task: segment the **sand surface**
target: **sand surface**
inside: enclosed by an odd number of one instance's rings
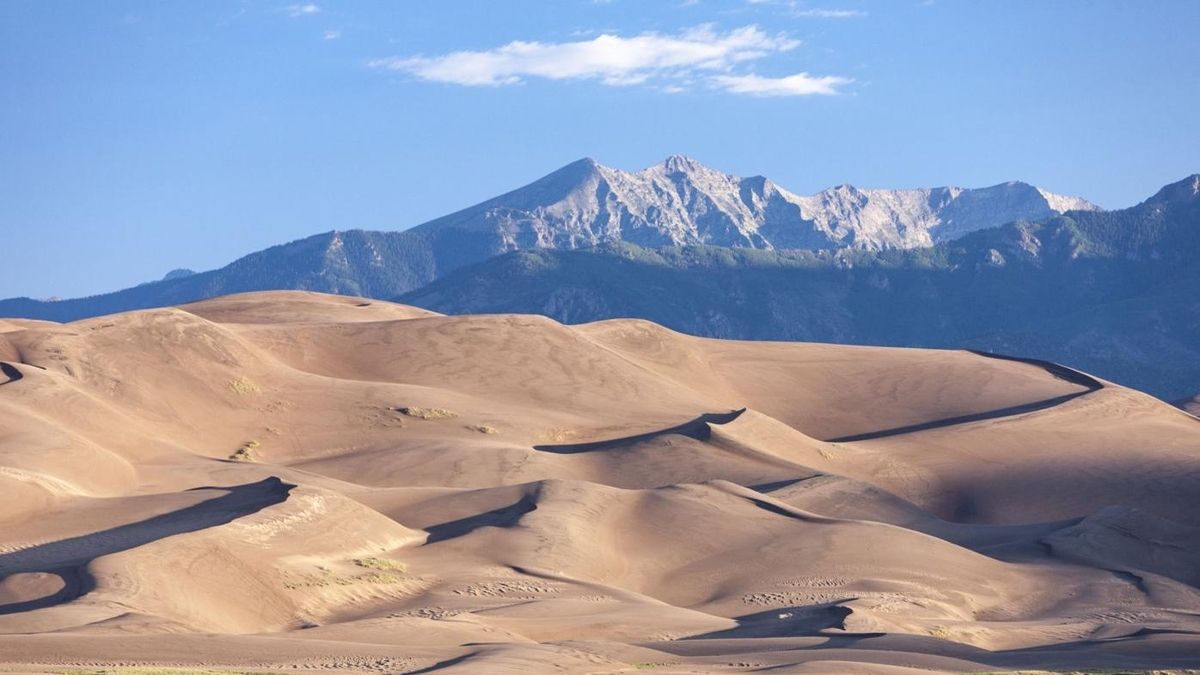
[[[975,353],[698,339],[633,319],[569,327],[535,316],[445,316],[385,302],[298,292],[272,291],[64,324],[0,320],[0,672],[86,672],[131,665],[269,672],[519,673],[702,672],[888,673],[1121,669],[1200,668],[1200,419],[1148,396],[1060,367]]]
[[[1197,394],[1196,396],[1177,402],[1177,406],[1193,415],[1200,416],[1200,394]]]

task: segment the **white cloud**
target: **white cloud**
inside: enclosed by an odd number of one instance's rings
[[[483,51],[460,51],[432,57],[420,56],[377,59],[367,62],[372,67],[408,73],[425,80],[471,86],[494,86],[518,84],[530,78],[541,78],[553,80],[594,79],[610,85],[640,84],[651,80],[673,82],[696,76],[698,72],[727,72],[737,65],[794,49],[800,43],[782,34],[769,34],[752,25],[721,33],[708,24],[673,35],[646,32],[629,38],[607,32],[590,40],[556,43],[515,41],[494,49]]]
[[[838,87],[850,83],[850,79],[834,76],[814,77],[804,72],[788,76],[775,78],[758,76],[754,74],[738,75],[718,75],[710,77],[709,81],[716,86],[731,93],[765,97],[778,96],[839,95]]]
[[[813,18],[834,19],[863,17],[869,15],[866,11],[851,9],[805,8],[805,3],[798,0],[745,0],[749,5],[771,5],[783,8],[793,17],[806,18]]]
[[[323,40],[338,40],[341,36],[341,31],[337,30],[326,30],[323,34]]]
[[[295,4],[288,6],[286,10],[291,18],[295,18],[303,16],[316,14],[320,12],[321,10],[319,6],[313,3],[306,3],[302,4]]]
[[[867,15],[866,12],[858,10],[834,9],[808,9],[800,10],[798,9],[791,12],[793,16],[805,18],[824,18],[833,19],[862,17]]]

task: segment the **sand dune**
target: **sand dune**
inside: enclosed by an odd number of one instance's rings
[[[1200,420],[1147,396],[1052,364],[967,352],[708,340],[681,335],[643,321],[619,320],[571,327],[533,316],[445,316],[384,302],[300,292],[270,291],[62,324],[0,321],[0,620],[0,671],[37,672],[125,663],[293,672],[964,672],[1006,669],[1200,668]]]
[[[1177,402],[1178,407],[1195,416],[1200,416],[1200,394],[1191,398]]]

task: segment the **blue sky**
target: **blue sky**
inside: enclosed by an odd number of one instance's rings
[[[769,176],[793,192],[810,193],[845,181],[862,187],[983,186],[1017,178],[1112,207],[1128,206],[1200,167],[1200,2],[959,2],[954,0],[869,2],[562,0],[551,2],[157,2],[6,0],[0,4],[0,230],[7,252],[0,270],[0,297],[91,294],[157,278],[174,267],[215,268],[253,250],[330,229],[403,229],[521,185],[585,155],[619,168],[641,168],[682,153],[733,174]]]

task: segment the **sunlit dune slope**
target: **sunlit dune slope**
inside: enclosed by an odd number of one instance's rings
[[[1200,420],[1157,400],[1054,364],[982,353],[700,339],[632,319],[568,326],[534,315],[445,316],[385,302],[301,292],[264,292],[61,324],[0,321],[0,669],[39,672],[82,662],[366,672],[615,672],[651,667],[667,672],[896,672],[1063,668],[1200,667],[1200,510]]]

